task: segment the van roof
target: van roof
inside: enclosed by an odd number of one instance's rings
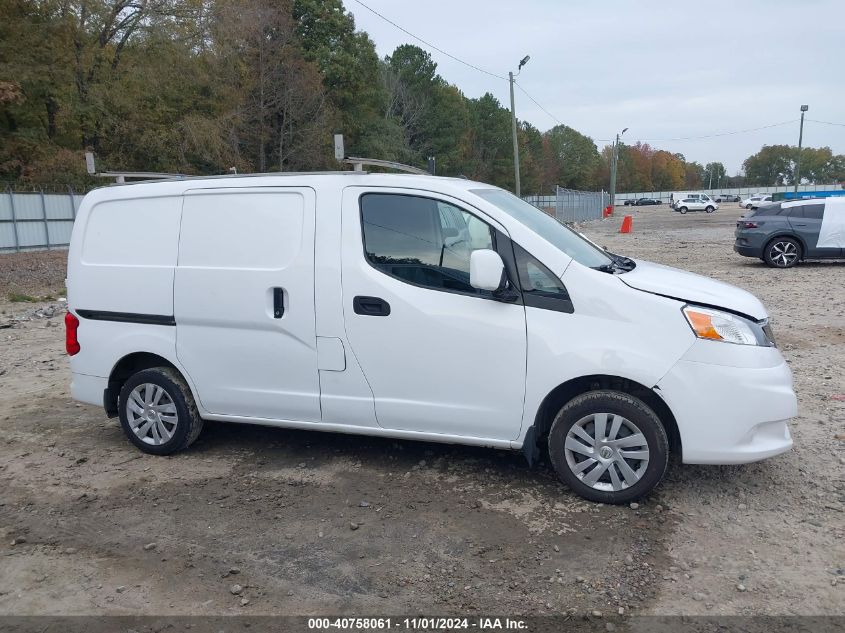
[[[291,186],[294,179],[297,185],[308,186],[331,183],[335,184],[342,180],[345,185],[378,186],[389,186],[413,188],[446,187],[455,190],[467,190],[481,188],[499,188],[493,185],[458,177],[449,177],[402,173],[374,173],[363,171],[332,171],[328,172],[286,172],[251,174],[231,174],[208,176],[190,176],[123,183],[114,183],[95,189],[91,193],[97,192],[97,197],[107,198],[142,197],[161,195],[175,195],[195,188],[218,188],[284,186]]]

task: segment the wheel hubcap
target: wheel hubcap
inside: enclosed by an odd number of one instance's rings
[[[162,445],[172,438],[178,423],[178,417],[175,404],[165,389],[152,383],[142,383],[131,391],[126,404],[126,412],[129,426],[135,436],[145,443],[153,445]]]
[[[649,451],[646,438],[634,423],[620,415],[608,413],[597,413],[582,418],[572,426],[567,434],[565,442],[565,457],[570,470],[584,483],[594,489],[604,491],[618,491],[632,486],[638,482],[646,472],[649,461]]]
[[[798,255],[796,246],[791,242],[775,242],[770,249],[770,256],[773,262],[778,266],[785,267],[791,264],[796,260]]]

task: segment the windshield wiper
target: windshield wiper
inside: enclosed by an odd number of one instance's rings
[[[610,252],[606,250],[606,254],[612,259],[615,266],[625,272],[631,271],[636,267],[636,263],[631,259],[627,257],[618,255]]]
[[[607,254],[611,259],[612,263],[591,267],[596,270],[612,274],[619,272],[628,272],[632,270],[636,267],[636,263],[629,258],[617,255],[607,252]]]

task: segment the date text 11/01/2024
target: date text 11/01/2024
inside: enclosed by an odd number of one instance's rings
[[[383,618],[375,617],[360,617],[356,618],[308,618],[308,629],[317,631],[326,630],[430,630],[434,631],[445,630],[526,630],[528,626],[526,620],[496,617],[460,618],[432,617]]]

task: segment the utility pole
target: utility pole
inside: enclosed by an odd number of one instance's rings
[[[803,126],[805,113],[808,109],[808,105],[801,105],[800,109],[801,113],[799,137],[798,152],[796,163],[794,188],[794,192],[798,193],[798,186],[800,182],[800,163],[802,146],[803,136]]]
[[[621,133],[617,133],[612,149],[611,164],[610,202],[612,209],[615,205],[616,183],[618,163],[618,149],[621,137],[626,132],[628,128],[624,128]]]
[[[521,197],[520,173],[519,162],[519,153],[517,131],[517,122],[515,112],[514,87],[514,77],[518,75],[522,67],[529,61],[530,56],[526,55],[519,63],[517,73],[509,72],[510,98],[512,121],[512,128],[514,159],[515,183],[515,193],[517,197]]]

